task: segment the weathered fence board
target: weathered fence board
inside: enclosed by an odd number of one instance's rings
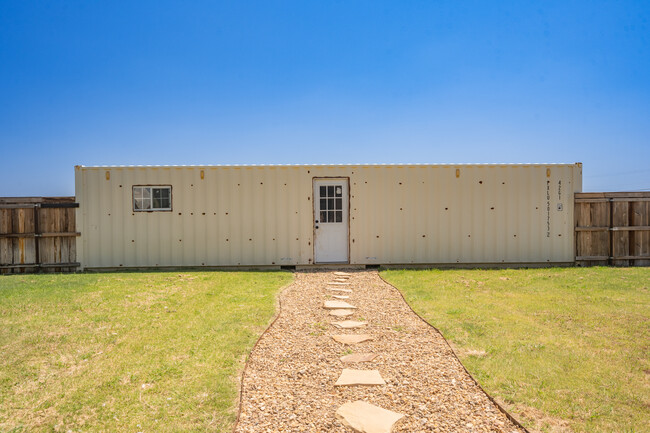
[[[575,216],[576,262],[579,265],[650,266],[650,192],[616,192],[614,193],[576,193],[575,198]]]
[[[80,235],[76,230],[74,197],[40,198],[0,198],[0,273],[10,273],[43,271],[50,272],[73,271],[80,265],[76,261],[76,237]],[[575,198],[575,223],[576,265],[650,266],[650,192],[618,193],[576,193]]]
[[[34,197],[25,198],[0,198],[0,273],[16,273],[41,271],[54,272],[72,271],[79,265],[76,261],[76,238],[75,211],[76,204],[73,197],[40,198]]]

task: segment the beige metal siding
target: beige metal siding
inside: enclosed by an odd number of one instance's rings
[[[573,262],[573,191],[581,189],[581,182],[577,174],[580,166],[550,166],[550,177],[546,176],[547,166],[487,166],[431,166],[362,168],[352,182],[352,232],[353,250],[352,261],[356,263],[424,263]],[[557,209],[557,203],[562,203],[562,211]],[[456,177],[456,168],[460,169],[460,177]],[[547,183],[550,197],[547,201]]]
[[[311,264],[313,260],[312,177],[350,177],[350,263],[358,264],[572,262],[574,258],[573,193],[581,191],[581,165],[561,165],[278,166],[136,167],[76,167],[77,201],[81,204],[77,215],[78,229],[83,234],[78,241],[79,259],[84,267],[213,266]],[[132,212],[132,185],[172,185],[172,210],[168,212]]]

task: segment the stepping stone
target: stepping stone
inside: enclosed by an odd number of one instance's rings
[[[362,401],[344,403],[336,412],[336,417],[341,423],[359,433],[391,433],[394,425],[405,416]]]
[[[335,310],[331,310],[329,314],[333,316],[340,317],[346,317],[351,315],[354,314],[354,311],[350,310],[337,309]]]
[[[351,275],[350,273],[337,271],[337,272],[332,273],[337,276],[350,277]]]
[[[368,362],[375,360],[374,359],[379,355],[368,353],[359,353],[357,354],[352,354],[343,356],[339,359],[344,363]]]
[[[347,344],[353,344],[360,343],[365,341],[372,340],[372,336],[365,334],[357,334],[359,335],[351,334],[340,334],[338,335],[333,335],[332,338],[336,341],[340,343]]]
[[[350,289],[340,288],[332,288],[328,287],[327,290],[341,292],[350,293],[354,292]]]
[[[324,304],[324,308],[327,309],[355,309],[358,308],[344,301],[325,301]]]
[[[349,296],[345,295],[330,295],[333,297],[337,299],[349,299]]]
[[[349,329],[362,327],[367,325],[367,322],[355,321],[349,320],[345,320],[347,321],[338,322],[334,322],[331,324],[338,328],[345,329]]]
[[[344,369],[343,370],[338,380],[336,381],[335,386],[371,385],[384,385],[386,383],[381,376],[378,370],[366,370]]]
[[[335,281],[334,282],[330,282],[326,283],[329,285],[340,286],[346,286],[351,284],[348,282],[339,282]]]
[[[336,278],[335,277],[334,282],[347,282],[348,278]]]

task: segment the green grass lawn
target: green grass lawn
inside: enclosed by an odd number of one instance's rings
[[[163,272],[157,273],[132,273],[0,276],[0,432],[69,431],[139,432],[143,431],[230,431],[236,415],[237,376],[250,349],[275,312],[275,301],[279,288],[291,282],[292,274],[281,272]]]
[[[401,290],[414,310],[443,333],[453,345],[464,364],[484,388],[528,427],[545,432],[650,432],[650,268],[563,268],[558,269],[384,271],[381,275]]]

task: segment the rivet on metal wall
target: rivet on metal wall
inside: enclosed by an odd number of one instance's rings
[[[203,181],[204,177],[204,170],[201,170],[200,173],[200,177]]]
[[[547,168],[546,173],[547,178],[550,178],[551,176],[551,169],[549,168]]]
[[[107,170],[105,173],[105,176],[106,180],[110,180],[110,171]]]
[[[456,169],[456,178],[459,178],[460,176],[460,169]]]

